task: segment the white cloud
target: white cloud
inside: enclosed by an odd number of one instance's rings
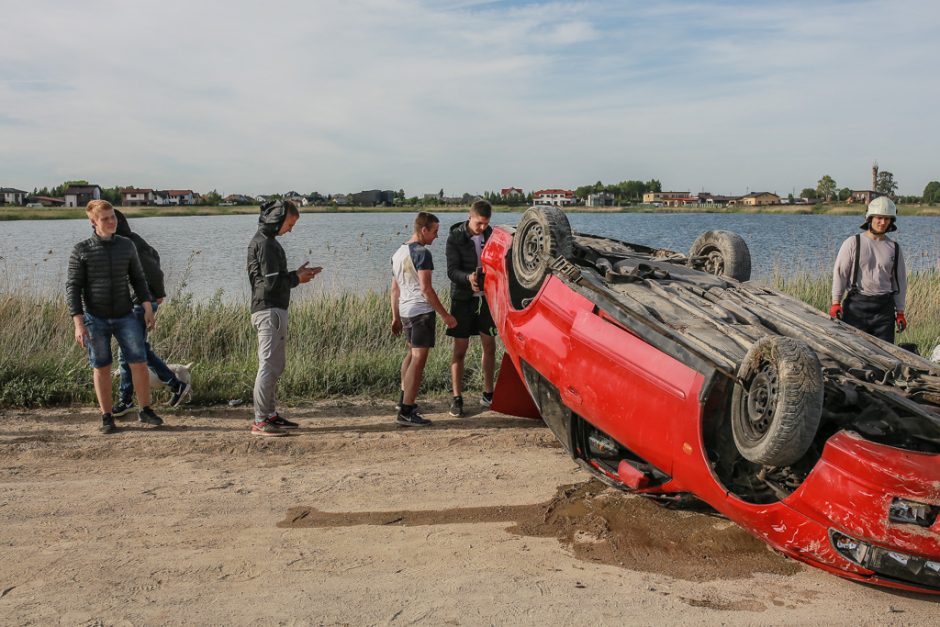
[[[34,27],[8,32],[0,41],[0,126],[4,134],[0,164],[7,186],[53,185],[66,178],[91,178],[104,185],[125,184],[255,193],[290,189],[342,192],[375,187],[404,187],[408,193],[480,191],[510,185],[536,187],[655,177],[670,186],[734,193],[749,187],[785,192],[813,184],[825,172],[849,187],[862,187],[872,158],[894,173],[904,193],[919,193],[928,180],[940,178],[930,147],[940,128],[932,105],[940,90],[933,76],[940,48],[932,32],[940,11],[928,2],[669,3],[364,0],[259,3],[240,1],[59,2],[37,0],[17,6],[17,21]]]

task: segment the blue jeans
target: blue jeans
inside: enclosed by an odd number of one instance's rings
[[[85,325],[89,335],[87,346],[89,364],[95,369],[110,366],[113,360],[111,345],[112,336],[117,339],[121,352],[121,360],[126,355],[129,363],[142,363],[146,361],[145,334],[141,332],[140,324],[132,312],[120,318],[101,318],[86,312],[84,316]]]
[[[145,354],[145,359],[149,369],[153,371],[161,382],[167,385],[171,385],[178,382],[175,375],[161,358],[155,354],[147,337],[146,323],[144,317],[144,308],[140,305],[135,305],[133,313],[142,331]],[[124,356],[123,348],[119,354],[120,371],[119,400],[126,403],[131,402],[134,392],[133,383],[129,365]],[[158,305],[154,300],[152,307],[155,315]]]

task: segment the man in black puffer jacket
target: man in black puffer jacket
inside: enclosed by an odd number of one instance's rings
[[[111,336],[115,337],[129,364],[140,406],[139,421],[148,424],[159,425],[163,422],[151,409],[144,334],[133,312],[131,289],[143,306],[146,326],[152,330],[154,324],[151,297],[144,272],[133,242],[116,234],[117,220],[112,206],[105,200],[92,200],[85,210],[95,230],[93,237],[76,244],[70,256],[66,289],[68,305],[74,324],[76,341],[88,350],[88,359],[94,373],[94,387],[102,414],[101,433],[113,433],[116,429],[112,413],[111,361]]]
[[[117,220],[117,235],[130,239],[135,245],[147,282],[151,297],[151,305],[154,316],[165,298],[164,277],[158,252],[138,234],[132,231],[126,218],[120,210],[114,210]],[[168,404],[172,407],[178,406],[191,388],[190,384],[181,381],[159,356],[153,350],[148,338],[143,306],[135,294],[133,311],[144,333],[147,365],[164,385],[170,388],[171,396]],[[134,388],[130,369],[122,350],[119,355],[120,373],[119,394],[118,403],[114,406],[112,414],[117,418],[137,409],[133,402]]]
[[[488,408],[492,401],[495,361],[495,339],[496,331],[483,290],[483,277],[480,259],[483,247],[491,235],[493,229],[489,225],[492,209],[489,201],[479,200],[471,205],[467,220],[451,227],[446,246],[447,274],[451,281],[451,313],[457,320],[457,327],[447,330],[446,334],[454,338],[451,366],[453,397],[449,412],[453,416],[463,416],[462,382],[465,368],[465,359],[471,336],[480,335],[482,350],[483,394],[479,403]]]
[[[252,290],[251,320],[258,333],[258,350],[259,366],[253,393],[255,415],[251,431],[252,435],[269,436],[286,435],[285,429],[298,428],[297,424],[280,416],[276,409],[276,389],[278,380],[286,365],[286,347],[290,290],[300,284],[308,282],[322,270],[318,267],[310,268],[306,262],[295,271],[287,271],[286,253],[275,237],[289,233],[299,218],[298,208],[291,201],[272,201],[261,205],[258,230],[248,245],[247,268]]]

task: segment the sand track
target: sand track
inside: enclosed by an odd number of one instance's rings
[[[290,412],[305,428],[288,438],[261,439],[248,436],[246,410],[211,408],[162,413],[171,426],[155,430],[129,421],[118,435],[98,436],[95,414],[87,408],[0,412],[0,621],[4,624],[152,624],[156,623],[445,624],[930,624],[940,610],[937,600],[857,585],[783,559],[724,519],[703,514],[669,511],[642,499],[604,489],[579,470],[540,423],[488,413],[456,420],[445,415],[443,402],[426,407],[436,426],[425,430],[401,429],[392,424],[390,403],[346,400],[319,403]]]

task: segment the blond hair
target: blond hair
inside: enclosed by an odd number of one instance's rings
[[[109,209],[113,209],[111,203],[106,200],[100,199],[88,201],[86,208],[86,214],[90,217],[97,217],[98,214]]]

